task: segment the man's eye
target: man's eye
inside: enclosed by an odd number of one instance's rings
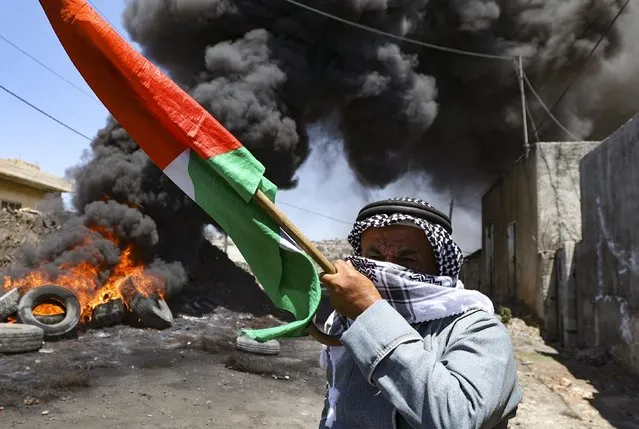
[[[368,252],[364,254],[364,257],[371,259],[377,260],[379,261],[383,261],[383,259],[384,259],[382,255],[376,252]]]

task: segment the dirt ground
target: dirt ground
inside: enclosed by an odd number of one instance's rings
[[[80,333],[77,338],[47,344],[41,352],[0,357],[0,426],[26,428],[135,428],[144,427],[167,428],[317,428],[325,388],[324,375],[318,364],[319,344],[309,339],[284,340],[280,355],[273,357],[252,356],[235,350],[233,346],[238,327],[247,326],[263,326],[273,322],[268,318],[258,318],[218,308],[212,316],[177,318],[174,327],[164,331],[145,330],[122,326]],[[511,423],[511,428],[639,428],[639,385],[638,380],[604,358],[601,362],[583,360],[558,351],[542,342],[538,329],[521,319],[513,319],[509,325],[515,346],[524,398],[517,416]]]
[[[219,309],[213,315],[201,318],[178,318],[172,328],[161,332],[121,326],[81,333],[77,338],[47,344],[40,352],[0,357],[0,427],[41,428],[132,428],[145,427],[168,428],[271,428],[279,427],[304,428],[316,426],[324,390],[323,373],[318,364],[319,345],[310,339],[281,341],[281,354],[273,357],[252,356],[235,350],[234,343],[238,328],[245,326],[264,326],[269,320]]]

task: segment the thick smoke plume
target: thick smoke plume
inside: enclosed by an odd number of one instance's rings
[[[340,140],[350,165],[361,184],[374,187],[389,184],[408,172],[426,173],[443,190],[461,191],[483,185],[510,164],[523,150],[519,90],[513,61],[457,55],[398,41],[340,23],[281,0],[130,0],[123,16],[127,30],[148,57],[164,68],[265,164],[267,176],[282,189],[296,186],[296,172],[314,147],[306,131],[313,125]],[[608,27],[626,0],[325,0],[308,3],[329,13],[394,34],[444,46],[495,55],[523,56],[526,73],[543,98],[551,105],[578,72],[584,71],[556,109],[559,119],[579,137],[600,140],[639,110],[639,96],[627,96],[639,87],[637,40],[639,29],[636,7],[630,5],[612,29]],[[41,266],[54,277],[60,267],[88,260],[103,269],[105,277],[119,260],[124,245],[134,244],[137,259],[164,281],[170,296],[178,293],[186,283],[199,285],[192,291],[199,299],[182,301],[202,312],[208,307],[201,296],[213,278],[226,283],[229,297],[238,282],[228,271],[212,271],[213,254],[204,253],[202,227],[211,220],[156,167],[115,121],[109,119],[105,128],[99,131],[84,162],[70,173],[77,183],[73,201],[77,214],[60,213],[63,229],[35,249],[26,249],[14,271],[23,273]],[[568,137],[546,118],[539,104],[529,95],[531,113],[542,140],[564,140]],[[102,229],[114,232],[118,244],[101,235]],[[605,33],[598,49],[590,53]]]
[[[295,173],[312,148],[306,131],[310,124],[323,123],[342,140],[349,162],[362,184],[382,187],[408,171],[424,171],[445,188],[462,189],[492,178],[523,152],[523,144],[519,90],[513,62],[456,55],[398,41],[355,28],[280,0],[130,0],[124,16],[125,27],[147,56],[165,68],[267,165],[267,175],[282,187],[295,185]],[[639,27],[632,4],[612,29],[608,27],[626,0],[303,0],[310,6],[387,32],[425,42],[496,55],[523,56],[525,71],[548,105],[554,102],[578,70],[587,69],[556,110],[559,117],[578,137],[599,139],[629,118],[639,107],[637,100],[607,111],[596,108],[605,94],[596,88],[608,88],[620,77],[637,80],[616,59],[634,46]],[[541,140],[566,140],[570,138],[550,122],[530,93],[528,98],[536,125],[544,122],[539,133]],[[590,52],[604,33],[603,41],[588,62]]]
[[[169,181],[117,124],[111,120],[91,143],[91,153],[85,162],[70,172],[75,180],[73,200],[75,213],[68,212],[50,201],[39,208],[56,216],[61,226],[60,231],[48,237],[39,245],[25,247],[9,273],[11,277],[19,278],[36,269],[54,280],[84,261],[100,269],[99,280],[106,281],[120,261],[123,250],[130,247],[134,250],[133,260],[145,264],[148,273],[162,280],[167,296],[172,297],[181,291],[187,280],[188,264],[196,259],[195,253],[203,239],[201,233],[206,217],[196,205]]]

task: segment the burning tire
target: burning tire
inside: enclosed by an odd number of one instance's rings
[[[10,324],[0,323],[0,353],[19,353],[39,350],[43,346],[44,332],[42,329],[36,326],[17,324]]]
[[[12,315],[17,312],[19,300],[20,300],[20,294],[19,289],[15,288],[0,297],[0,323],[7,317]]]
[[[93,310],[92,325],[97,328],[110,326],[118,324],[124,321],[126,314],[126,310],[124,304],[119,298],[97,306]]]
[[[49,325],[61,323],[64,319],[65,318],[65,314],[55,314],[51,315],[34,315],[38,321],[39,321],[45,324]]]
[[[255,354],[266,355],[275,355],[279,354],[280,350],[280,343],[276,340],[272,340],[261,343],[246,336],[242,335],[237,337],[236,342],[236,348],[240,350]]]
[[[21,323],[35,326],[41,328],[44,332],[44,338],[49,339],[53,339],[61,337],[69,333],[75,329],[80,321],[81,313],[81,308],[78,300],[74,293],[67,289],[53,285],[47,285],[32,289],[23,296],[18,305],[18,318]],[[39,305],[47,302],[62,307],[65,311],[65,317],[61,322],[53,324],[42,323],[33,313],[33,309]]]
[[[136,293],[130,301],[130,306],[133,311],[139,318],[142,323],[147,327],[158,329],[165,329],[171,327],[173,320],[173,316],[166,302],[162,299],[154,295],[150,297],[145,297],[139,293]]]

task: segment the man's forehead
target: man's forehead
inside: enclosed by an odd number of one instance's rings
[[[414,240],[417,238],[426,240],[426,234],[421,228],[413,223],[409,224],[396,224],[379,227],[371,227],[362,232],[361,238],[364,240],[370,240],[391,239]]]

